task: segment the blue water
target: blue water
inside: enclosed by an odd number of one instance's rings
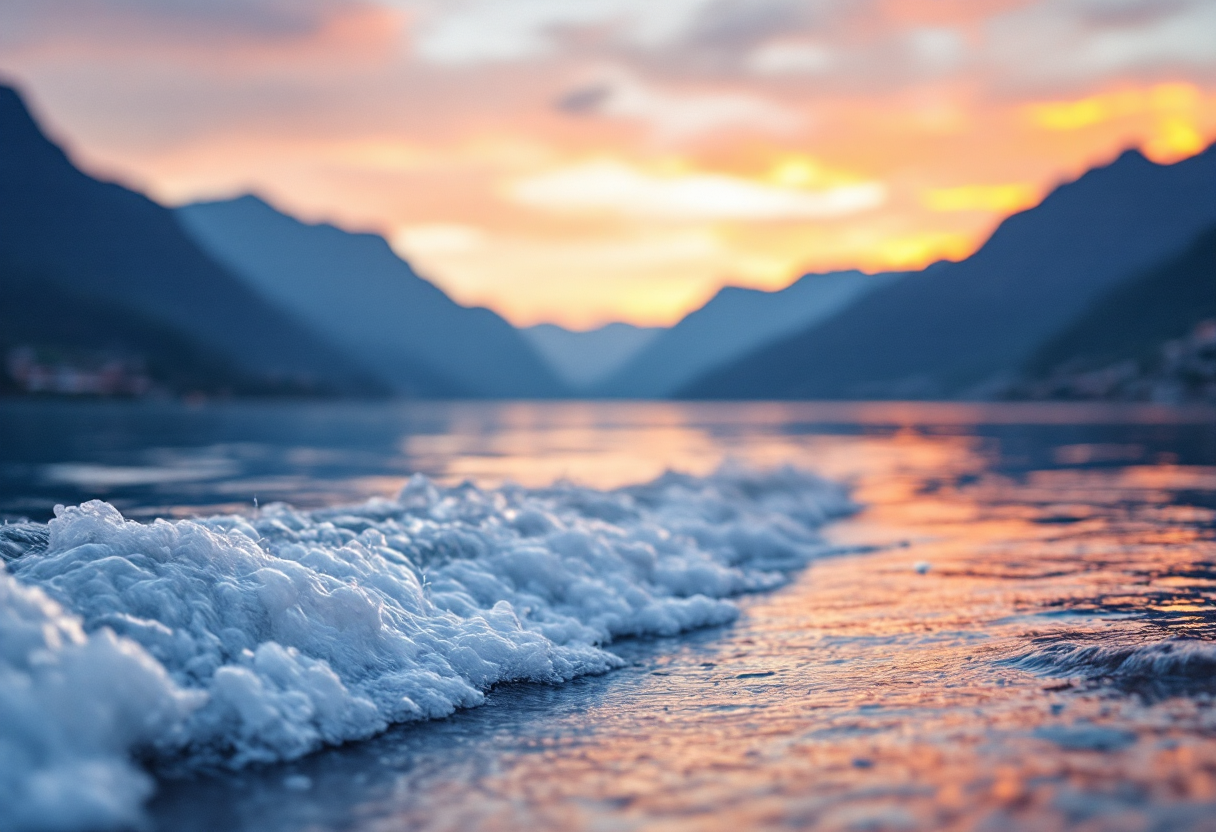
[[[623,667],[556,685],[510,684],[494,687],[481,706],[284,763],[232,771],[158,765],[149,823],[163,829],[514,829],[669,828],[970,829],[977,828],[1212,829],[1216,805],[1216,412],[1106,406],[521,404],[417,405],[224,405],[5,403],[0,409],[0,510],[10,519],[47,520],[54,505],[103,498],[135,518],[236,512],[251,519],[273,500],[317,508],[395,493],[410,474],[423,473],[444,484],[545,486],[562,477],[596,490],[650,481],[668,467],[707,476],[726,459],[759,470],[786,463],[849,484],[863,511],[826,526],[826,551],[784,588],[739,599],[744,614],[736,622],[670,638],[619,641],[611,646]]]

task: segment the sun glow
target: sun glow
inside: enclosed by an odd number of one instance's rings
[[[615,161],[605,160],[560,169],[516,182],[508,190],[509,199],[528,207],[560,211],[571,210],[605,211],[632,217],[677,221],[702,220],[770,221],[777,220],[809,220],[851,215],[878,207],[886,200],[886,188],[876,181],[818,189],[768,184],[720,173],[652,174]]]
[[[1069,131],[1081,129],[1120,118],[1150,113],[1174,115],[1193,112],[1202,106],[1204,97],[1197,86],[1185,83],[1168,83],[1145,89],[1125,89],[1093,96],[1074,101],[1051,102],[1031,104],[1027,109],[1028,115],[1036,125],[1051,130]]]
[[[927,233],[889,238],[881,241],[876,245],[877,265],[882,268],[891,269],[916,269],[939,260],[961,260],[973,251],[975,244],[972,238],[961,234],[939,233]]]
[[[979,211],[1003,213],[1010,213],[1030,207],[1036,203],[1039,195],[1037,189],[1029,183],[1013,183],[997,185],[970,185],[948,188],[929,189],[921,196],[925,206],[934,211],[942,212],[965,211]]]
[[[132,184],[171,204],[255,191],[304,219],[380,232],[427,277],[461,302],[488,305],[521,325],[547,320],[584,327],[616,320],[670,324],[728,283],[775,290],[809,270],[914,268],[970,254],[1005,216],[1030,206],[1053,187],[1133,146],[1160,163],[1197,153],[1216,137],[1216,19],[1202,0],[1127,0],[1137,13],[1104,19],[1067,4],[1014,2],[990,4],[883,3],[862,19],[835,6],[806,21],[738,0],[680,3],[602,0],[590,4],[410,1],[368,0],[359,3],[119,4],[79,4],[78,16],[54,14],[55,4],[0,5],[0,72],[24,86],[40,115],[88,170]]]
[[[1205,145],[1205,131],[1210,139],[1216,102],[1216,94],[1207,94],[1194,83],[1164,83],[1145,88],[1129,88],[1072,101],[1045,102],[1028,105],[1026,115],[1033,124],[1048,131],[1071,132],[1114,126],[1129,128],[1139,135],[1146,155],[1160,163],[1170,163],[1199,152]]]

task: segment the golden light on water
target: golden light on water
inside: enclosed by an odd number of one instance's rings
[[[609,647],[624,660],[613,672],[549,684],[496,684],[480,706],[278,765],[250,767],[235,773],[165,780],[150,809],[160,829],[294,829],[348,821],[363,830],[462,830],[612,828],[723,830],[766,828],[967,830],[993,828],[1094,829],[1209,828],[1216,792],[1211,673],[1216,622],[1216,474],[1212,407],[1035,403],[437,403],[228,403],[197,408],[131,403],[82,410],[34,402],[39,427],[99,421],[108,436],[104,457],[69,464],[61,445],[24,449],[22,494],[104,496],[148,516],[255,511],[246,495],[315,506],[345,529],[355,524],[334,506],[380,497],[358,511],[397,511],[384,501],[418,471],[445,485],[521,483],[558,521],[551,538],[524,534],[519,546],[596,546],[627,528],[601,512],[656,505],[671,513],[635,515],[660,541],[699,534],[698,545],[782,563],[792,539],[814,554],[780,589],[737,596],[738,621],[664,638],[615,640]],[[514,518],[501,512],[519,493],[459,487],[427,513],[407,515],[421,529],[461,505],[473,508],[458,529],[472,540]],[[811,530],[823,505],[802,475],[757,471],[786,463],[849,485],[859,511]],[[694,474],[632,491],[633,498],[549,486],[561,478],[602,489],[638,484],[670,469]],[[428,550],[477,574],[480,562],[500,554],[471,547]],[[581,578],[556,590],[536,584],[537,598],[579,604]],[[736,473],[700,481],[724,463]],[[196,444],[181,448],[183,423]]]
[[[1216,488],[1216,468],[1172,462],[1131,437],[1154,435],[1128,427],[1183,415],[1123,410],[1122,441],[1060,443],[1027,471],[1011,461],[1031,446],[1032,423],[1060,438],[1079,435],[1068,420],[1103,426],[1115,411],[1052,406],[1010,408],[876,403],[864,405],[613,406],[502,410],[487,432],[489,410],[465,409],[463,426],[444,437],[409,441],[412,452],[452,461],[451,475],[542,481],[558,472],[607,486],[651,476],[666,466],[703,474],[727,456],[755,465],[789,461],[853,483],[862,513],[827,528],[831,543],[865,549],[816,561],[785,590],[747,600],[740,623],[705,636],[652,647],[622,643],[627,667],[579,691],[579,708],[564,710],[560,693],[543,694],[543,717],[506,717],[533,701],[528,691],[506,691],[489,704],[523,740],[477,771],[471,792],[463,764],[419,777],[398,805],[373,796],[389,825],[434,829],[580,828],[597,824],[705,830],[787,827],[827,829],[886,828],[964,830],[990,826],[1065,830],[1083,810],[1103,829],[1162,811],[1203,816],[1216,796],[1216,750],[1205,738],[1211,720],[1204,696],[1122,696],[1064,670],[1045,675],[1020,668],[1011,660],[1052,642],[1121,645],[1190,634],[1211,638],[1216,597],[1210,508],[1179,504],[1178,495]],[[978,417],[1008,425],[1004,432],[967,424]],[[823,427],[838,421],[854,426],[843,434]]]

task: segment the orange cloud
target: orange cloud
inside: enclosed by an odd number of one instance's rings
[[[933,211],[943,212],[964,211],[982,211],[1008,214],[1030,207],[1038,201],[1039,193],[1036,187],[1028,183],[1011,183],[996,185],[970,185],[946,188],[937,188],[926,190],[922,196],[923,204]]]
[[[1214,121],[1212,113],[1216,105],[1216,96],[1206,94],[1194,83],[1174,82],[1143,88],[1127,88],[1071,101],[1044,102],[1027,105],[1024,111],[1031,122],[1042,129],[1067,132],[1098,128],[1120,123],[1137,126],[1147,155],[1159,162],[1175,161],[1198,152],[1205,146],[1203,128],[1206,120],[1209,131]]]
[[[1145,89],[1127,89],[1096,95],[1073,101],[1034,103],[1027,106],[1027,114],[1036,125],[1049,130],[1076,130],[1104,123],[1114,119],[1151,113],[1176,117],[1196,112],[1204,103],[1204,97],[1197,85],[1186,83],[1168,83]]]
[[[774,290],[807,270],[912,268],[974,251],[1004,216],[1028,206],[1055,184],[1136,145],[1160,162],[1188,156],[1216,137],[1216,52],[1207,47],[1216,22],[1209,0],[1122,0],[1119,15],[1043,0],[884,0],[871,4],[769,4],[746,0],[599,0],[595,3],[419,0],[282,0],[173,4],[149,0],[18,0],[0,4],[0,72],[21,80],[48,124],[90,168],[130,181],[171,203],[256,190],[304,218],[381,231],[428,276],[462,302],[490,305],[522,324],[550,320],[584,327],[617,319],[669,324],[728,282]]]
[[[154,2],[114,4],[84,0],[48,0],[35,4],[35,12],[17,16],[19,36],[0,37],[0,58],[36,63],[123,65],[136,64],[201,68],[214,75],[248,74],[259,69],[283,68],[284,62],[296,65],[357,67],[386,60],[401,40],[408,17],[400,11],[362,0],[304,0],[298,3],[198,4],[171,4]],[[0,9],[0,32],[6,25],[4,12]]]
[[[878,268],[894,270],[919,268],[938,260],[959,260],[969,255],[975,249],[975,240],[967,235],[957,233],[928,231],[901,237],[886,238],[877,244],[874,256],[874,264]]]
[[[882,183],[868,182],[817,189],[775,185],[720,173],[694,172],[675,174],[655,174],[617,161],[601,160],[540,174],[514,183],[508,191],[510,198],[522,205],[553,210],[601,210],[639,218],[684,221],[711,220],[762,221],[835,217],[859,213],[880,206],[887,196]]]

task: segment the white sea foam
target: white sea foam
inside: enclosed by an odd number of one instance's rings
[[[237,516],[138,524],[101,501],[58,511],[45,535],[30,527],[10,536],[8,574],[0,574],[0,825],[22,830],[115,827],[133,822],[153,783],[132,760],[237,766],[295,758],[321,746],[374,735],[393,722],[439,717],[481,702],[486,688],[508,679],[555,683],[611,669],[621,662],[603,646],[619,636],[668,634],[732,620],[738,614],[730,595],[774,587],[823,549],[816,527],[852,507],[842,489],[810,475],[787,469],[760,475],[726,469],[706,479],[670,474],[648,485],[608,492],[563,484],[543,490],[443,488],[416,476],[395,499],[309,513],[273,505],[254,519]]]

